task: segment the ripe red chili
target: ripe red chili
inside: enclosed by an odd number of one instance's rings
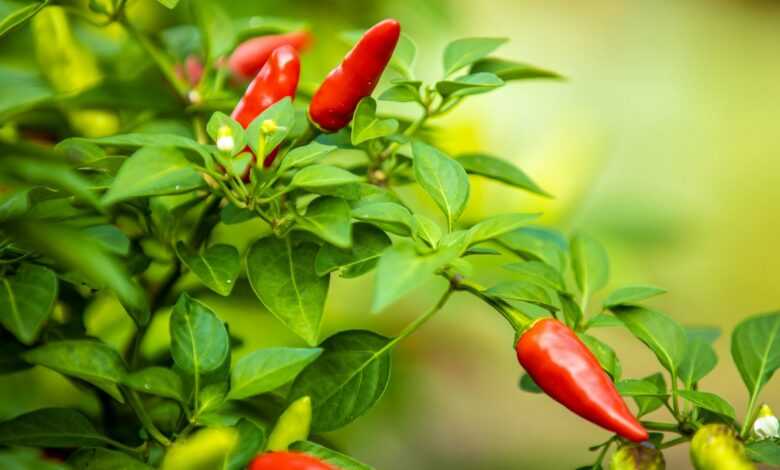
[[[337,470],[337,469],[311,456],[302,453],[294,452],[270,452],[257,456],[249,465],[246,470]]]
[[[344,59],[340,65],[330,72],[313,96],[309,109],[309,116],[312,122],[324,130],[334,132],[346,126],[352,118],[355,109],[359,101],[372,93],[392,55],[400,36],[400,25],[396,20],[388,19],[377,24],[367,31]]]
[[[287,45],[291,46],[299,52],[301,52],[308,48],[313,39],[312,35],[307,31],[298,31],[285,34],[260,36],[248,40],[243,42],[234,50],[229,59],[228,64],[231,70],[235,75],[248,80],[255,76],[261,69],[275,49]]]
[[[244,95],[230,116],[247,129],[252,121],[264,111],[275,103],[286,97],[294,98],[300,74],[300,60],[297,52],[292,46],[286,45],[274,50],[263,67],[248,87]],[[264,166],[270,166],[276,155],[276,149],[265,158]]]
[[[571,329],[555,319],[544,319],[535,321],[520,338],[516,345],[517,359],[535,382],[545,393],[580,416],[631,441],[640,442],[648,440],[648,433],[632,414],[618,393],[613,383],[601,367],[596,358]]]

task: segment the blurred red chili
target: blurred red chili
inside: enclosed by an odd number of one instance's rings
[[[311,456],[302,453],[294,452],[270,452],[257,456],[249,465],[246,470],[337,470],[337,469]]]
[[[331,71],[315,93],[309,108],[310,120],[323,130],[334,132],[344,127],[351,121],[355,109],[359,101],[372,93],[392,55],[400,36],[400,25],[396,20],[388,19],[375,25],[364,34],[338,67]]]
[[[632,414],[619,394],[611,380],[601,367],[596,358],[571,329],[555,319],[536,320],[522,335],[516,345],[517,359],[535,382],[545,393],[578,415],[589,421],[632,441],[641,442],[648,439],[648,433]]]
[[[252,121],[264,111],[275,103],[286,97],[294,98],[298,83],[300,72],[300,61],[297,51],[291,46],[287,45],[278,48],[273,51],[265,64],[255,78],[249,85],[244,95],[235,108],[231,116],[246,129]],[[265,159],[264,166],[270,166],[276,155],[276,148]]]
[[[236,75],[247,80],[255,76],[261,69],[275,49],[287,45],[291,46],[299,52],[302,52],[309,47],[313,40],[312,35],[307,31],[298,31],[285,34],[261,36],[253,38],[243,42],[234,50],[229,59],[228,63],[231,71]]]
[[[194,55],[189,55],[186,59],[184,63],[177,63],[175,67],[175,72],[178,78],[185,81],[194,87],[199,83],[202,77],[204,67],[202,62],[198,56]]]

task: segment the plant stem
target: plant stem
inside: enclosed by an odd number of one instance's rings
[[[125,394],[126,399],[136,414],[144,428],[149,434],[152,437],[162,445],[166,447],[171,445],[171,441],[156,427],[147,413],[141,401],[136,392],[128,390]]]
[[[379,350],[375,354],[377,357],[394,347],[399,342],[412,334],[416,331],[444,306],[453,292],[452,286],[451,288],[450,286],[434,306],[422,315],[407,325],[398,335]]]
[[[682,436],[680,437],[663,443],[659,446],[659,450],[669,448],[689,441],[689,438],[686,436]]]
[[[641,421],[641,423],[646,429],[650,430],[668,432],[672,432],[681,433],[680,429],[678,424],[674,423],[667,423],[648,421]]]
[[[470,293],[489,305],[497,311],[508,321],[515,331],[519,334],[529,327],[533,320],[522,313],[510,308],[484,294],[484,288],[471,281],[462,279],[451,278],[445,275],[455,286],[454,289]]]
[[[748,406],[743,424],[740,433],[740,437],[744,439],[747,435],[753,423],[753,419],[754,409],[760,387],[756,385],[752,392],[750,397]]]

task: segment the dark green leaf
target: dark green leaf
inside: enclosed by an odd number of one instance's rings
[[[734,361],[746,386],[752,397],[756,397],[763,386],[780,366],[780,312],[774,312],[749,318],[737,325],[732,333],[731,344],[731,353]]]
[[[518,385],[521,390],[531,393],[537,394],[544,393],[543,391],[527,373],[523,373],[519,381]]]
[[[184,293],[179,298],[173,310],[170,320],[171,354],[175,363],[181,370],[190,374],[199,376],[216,370],[224,363],[230,352],[229,337],[224,323],[206,305]]]
[[[691,337],[689,333],[688,338],[687,352],[684,359],[679,367],[679,376],[686,388],[690,389],[704,377],[714,369],[718,360],[717,356],[712,346],[707,342],[699,338]]]
[[[138,460],[122,452],[115,451],[99,448],[82,448],[70,456],[67,461],[68,465],[75,470],[152,470],[153,468]]]
[[[664,398],[669,396],[664,387],[659,387],[659,383],[646,379],[624,379],[616,383],[616,387],[620,395],[632,397],[649,397]]]
[[[650,396],[635,396],[634,399],[638,408],[637,416],[643,416],[662,407],[664,402],[661,398]],[[656,373],[641,379],[655,385],[656,391],[665,394],[667,389],[664,377],[661,373]]]
[[[318,276],[314,268],[317,246],[306,242],[293,247],[293,240],[268,237],[256,241],[248,251],[246,263],[248,279],[255,293],[272,314],[293,332],[312,345],[316,345],[330,278]]]
[[[301,452],[315,457],[321,461],[331,465],[340,470],[373,470],[373,467],[364,464],[346,455],[310,441],[298,441],[289,446],[292,450]]]
[[[306,145],[295,148],[285,155],[281,162],[279,170],[280,173],[293,168],[301,168],[312,164],[323,158],[323,157],[337,148],[336,146],[326,145],[314,141]]]
[[[579,304],[575,300],[571,294],[559,292],[558,297],[563,315],[566,325],[575,330],[579,330],[583,319],[583,313]],[[617,323],[622,326],[622,323],[616,319]]]
[[[445,80],[436,83],[436,90],[443,96],[447,98],[453,98],[479,94],[486,93],[496,89],[504,85],[503,81],[495,75],[490,73],[479,73],[471,75],[467,75],[451,80]]]
[[[334,166],[315,164],[303,168],[294,175],[290,184],[291,187],[304,189],[311,192],[322,194],[340,196],[344,186],[353,185],[361,181],[361,178],[346,170]]]
[[[369,96],[362,99],[359,103],[355,111],[352,125],[351,140],[352,144],[356,146],[366,141],[388,136],[396,132],[398,128],[398,121],[394,119],[384,119],[376,117],[376,101]]]
[[[459,39],[451,42],[446,46],[444,53],[444,65],[445,77],[460,69],[467,66],[488,55],[507,42],[507,38],[489,38],[475,37]]]
[[[311,396],[313,409],[312,428],[313,432],[325,432],[337,429],[353,421],[368,411],[380,398],[387,386],[390,374],[390,357],[388,349],[389,339],[369,331],[351,330],[338,333],[325,340],[321,345],[324,350],[321,356],[306,368],[296,379],[290,391],[289,400],[293,401],[304,396]]]
[[[609,263],[607,254],[603,246],[594,239],[581,234],[574,237],[571,242],[571,252],[572,266],[577,284],[584,297],[589,298],[595,292],[601,289],[607,284],[609,275]]]
[[[11,175],[31,185],[39,185],[58,189],[74,195],[80,200],[85,202],[92,206],[97,208],[99,204],[98,200],[92,190],[92,186],[89,181],[66,165],[59,162],[40,159],[32,157],[15,157],[7,156],[2,159],[0,169],[6,174]]]
[[[443,212],[447,218],[451,230],[455,222],[464,210],[469,196],[469,182],[465,171],[460,164],[437,149],[421,142],[415,141],[412,146],[414,155],[414,168],[416,180],[431,197]]]
[[[351,210],[349,204],[343,199],[332,197],[320,197],[311,202],[306,211],[305,217],[298,218],[295,228],[311,232],[323,240],[338,247],[346,249],[352,246]]]
[[[473,63],[469,71],[471,74],[483,72],[492,73],[496,75],[504,81],[533,79],[562,79],[563,77],[556,73],[533,66],[525,63],[492,57],[488,57]]]
[[[304,368],[321,354],[322,350],[318,348],[266,348],[254,352],[240,359],[231,370],[231,387],[227,399],[242,399],[272,391],[294,379]]]
[[[351,213],[352,217],[361,221],[369,223],[378,227],[387,232],[402,236],[407,236],[411,235],[415,223],[409,210],[402,205],[390,202],[379,202],[370,204],[362,205],[353,209]]]
[[[706,392],[690,390],[679,390],[678,394],[682,397],[696,406],[713,412],[732,420],[736,420],[735,410],[732,405],[717,395]]]
[[[266,440],[266,433],[264,429],[246,418],[241,418],[235,427],[238,432],[238,440],[236,445],[228,456],[226,464],[226,470],[244,470],[252,459],[263,450]]]
[[[746,445],[747,454],[752,460],[763,463],[775,466],[780,466],[780,443],[770,440],[761,440],[763,441],[752,442]]]
[[[162,367],[150,367],[127,375],[121,380],[122,384],[136,391],[148,394],[172,399],[182,403],[185,402],[183,384],[181,378],[176,373],[169,369]]]
[[[578,336],[598,360],[601,366],[613,379],[613,381],[619,380],[621,373],[621,366],[616,354],[612,348],[600,340],[592,336],[583,333],[579,333]]]
[[[180,241],[176,246],[176,251],[179,258],[201,282],[218,294],[225,296],[229,295],[233,288],[240,271],[241,265],[239,252],[235,247],[225,244],[216,244],[207,248],[201,253],[197,253],[192,250],[184,243]]]
[[[64,464],[56,461],[46,459],[42,454],[39,449],[31,448],[11,448],[13,449],[0,450],[0,468],[7,470],[73,470]]]
[[[624,323],[631,333],[649,347],[655,354],[662,366],[672,374],[676,374],[679,366],[685,358],[687,342],[685,330],[673,320],[665,314],[640,307],[625,307],[615,312],[616,316]]]
[[[24,414],[0,424],[0,444],[11,446],[28,446],[62,448],[77,447],[101,447],[107,445],[109,439],[98,433],[88,419],[78,411],[68,408],[44,408]]]
[[[55,273],[45,267],[31,264],[23,263],[16,272],[11,275],[0,278],[0,321],[5,328],[16,336],[19,341],[28,345],[33,343],[37,338],[42,326],[48,318],[53,308],[57,296],[58,284]]]
[[[391,245],[391,240],[382,230],[366,224],[356,224],[353,229],[353,245],[351,249],[341,249],[329,244],[324,244],[319,250],[315,259],[315,269],[318,275],[322,276],[336,270],[340,270],[341,276],[347,278],[356,277],[374,268],[383,252]]]
[[[95,240],[101,247],[105,251],[121,256],[128,256],[130,248],[130,240],[120,229],[113,225],[104,224],[106,225],[95,225],[82,229],[84,233]]]
[[[640,285],[636,285],[634,286],[629,286],[617,289],[610,294],[604,302],[604,307],[609,308],[621,305],[630,305],[667,292],[665,289],[652,286]]]

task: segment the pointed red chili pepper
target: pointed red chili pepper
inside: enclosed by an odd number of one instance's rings
[[[335,468],[311,456],[297,452],[269,452],[256,457],[248,466],[246,470],[336,470]]]
[[[247,80],[255,76],[261,69],[275,49],[287,45],[291,46],[301,53],[308,48],[314,39],[308,31],[297,31],[284,34],[260,36],[244,41],[234,50],[229,59],[228,64],[231,71],[236,75]]]
[[[294,98],[300,74],[300,61],[297,51],[291,46],[287,45],[278,48],[273,51],[265,64],[250,85],[230,116],[246,129],[253,120],[268,108],[285,97]],[[265,158],[264,167],[270,167],[276,155],[276,148]]]
[[[521,336],[516,345],[517,359],[538,386],[548,395],[578,415],[589,421],[632,441],[641,442],[648,439],[648,433],[632,414],[619,394],[611,380],[601,367],[596,358],[571,329],[555,319],[548,318],[535,321]]]
[[[330,72],[313,96],[309,109],[309,116],[312,122],[325,131],[334,132],[346,126],[351,120],[357,104],[362,98],[371,95],[392,55],[400,36],[400,24],[395,20],[387,19],[370,28],[346,56],[340,65]]]

